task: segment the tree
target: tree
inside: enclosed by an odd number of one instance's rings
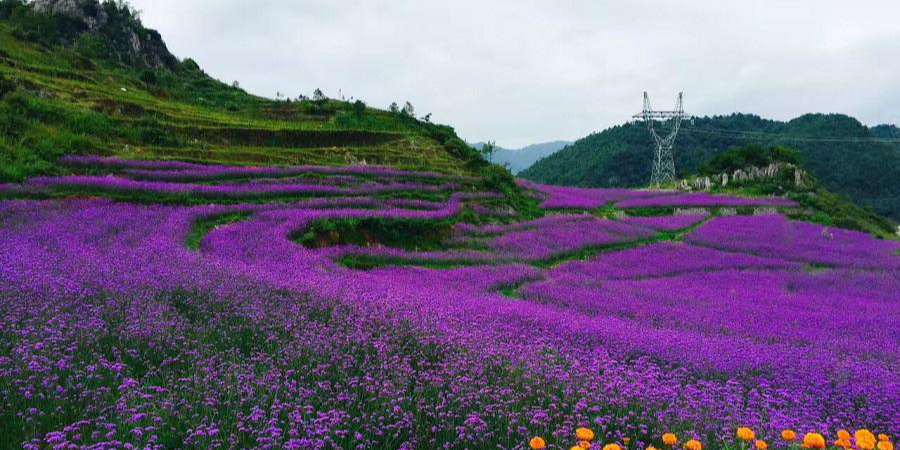
[[[428,113],[421,119],[427,123],[431,123],[431,119],[432,113]]]
[[[156,72],[152,70],[147,69],[142,72],[140,76],[140,80],[147,84],[155,84],[158,82],[158,78]]]
[[[361,118],[364,114],[366,109],[366,104],[360,100],[356,100],[352,105],[352,109],[354,114],[357,118]]]
[[[389,107],[389,111],[392,113],[396,114],[400,113],[400,109],[397,103],[396,102],[392,102]]]
[[[497,149],[495,142],[489,141],[482,145],[480,152],[484,158],[488,160],[488,161],[492,161],[495,153],[496,153]]]
[[[406,101],[400,113],[402,115],[408,117],[415,117],[415,110],[412,104],[408,101]]]
[[[324,113],[326,109],[326,105],[328,101],[328,97],[318,88],[313,92],[312,99],[312,112],[315,114],[319,114]]]

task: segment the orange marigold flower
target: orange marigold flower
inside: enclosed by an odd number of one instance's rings
[[[673,433],[666,433],[662,435],[662,440],[665,445],[672,446],[676,444],[677,442],[677,436]]]
[[[890,441],[886,440],[882,441],[877,442],[877,450],[894,450],[894,446],[893,445]]]
[[[850,434],[847,430],[843,429],[839,430],[838,429],[837,435],[838,439],[843,440],[849,440],[850,438]]]
[[[582,449],[588,449],[591,447],[591,443],[592,442],[583,440],[578,442],[578,447]]]
[[[628,437],[623,437],[622,439],[624,444],[627,445],[630,441],[631,439]]]
[[[594,438],[594,432],[588,428],[583,427],[576,429],[576,439],[580,441],[592,441]]]
[[[762,440],[756,440],[754,444],[755,448],[758,450],[766,450],[768,449],[768,445],[766,441]]]
[[[736,432],[736,436],[740,439],[749,442],[755,438],[755,433],[750,428],[746,427],[739,427]]]
[[[781,436],[785,441],[792,441],[796,440],[797,436],[795,431],[788,429],[786,429],[782,431]]]
[[[881,441],[890,441],[890,437],[886,434],[882,433],[880,434],[878,434],[878,440]]]
[[[529,443],[529,447],[533,450],[542,450],[546,448],[546,443],[544,439],[540,437],[536,436],[531,439]]]
[[[572,447],[571,446],[570,450],[584,450],[579,446],[577,445]]]
[[[805,434],[803,438],[803,442],[802,447],[807,448],[822,449],[826,447],[826,442],[823,436],[818,433],[811,432]]]
[[[657,448],[651,445],[649,446],[644,450],[658,450]]]
[[[612,443],[613,444],[608,444],[603,447],[602,450],[621,450],[621,448],[618,444]]]
[[[854,434],[856,445],[859,449],[864,450],[874,450],[876,443],[876,436],[866,429],[858,429]]]
[[[691,439],[686,442],[685,441],[684,448],[687,450],[702,450],[702,446],[701,442],[695,439]]]
[[[834,443],[835,447],[840,447],[846,449],[850,448],[852,446],[849,439],[838,438]]]

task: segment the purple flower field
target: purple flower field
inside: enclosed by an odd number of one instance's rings
[[[715,195],[699,192],[693,193],[648,197],[633,197],[618,202],[615,206],[619,208],[654,207],[706,207],[729,206],[761,206],[784,207],[796,207],[797,203],[789,199],[776,197],[764,198],[752,198]]]
[[[123,192],[137,192],[163,194],[188,194],[215,198],[263,195],[358,195],[370,193],[397,191],[429,191],[433,192],[456,189],[456,185],[450,183],[440,186],[422,184],[411,182],[367,183],[352,187],[347,187],[318,183],[272,182],[253,181],[245,183],[228,183],[211,185],[176,182],[139,181],[113,176],[66,176],[57,178],[37,177],[30,180],[22,187],[24,190],[40,192],[57,187],[75,187],[90,188]]]
[[[692,213],[690,214],[683,214],[668,216],[632,217],[626,217],[621,220],[624,222],[633,225],[648,227],[657,230],[669,230],[669,231],[682,229],[690,227],[699,223],[709,216],[705,213]]]
[[[426,449],[527,448],[531,436],[544,436],[552,448],[567,448],[574,428],[589,426],[603,443],[630,439],[630,448],[660,447],[664,431],[701,439],[708,448],[723,448],[738,426],[752,427],[760,438],[775,440],[783,428],[832,434],[838,428],[866,428],[896,437],[900,429],[900,242],[879,240],[864,234],[790,220],[780,214],[729,217],[700,214],[608,220],[587,213],[553,215],[516,223],[456,224],[444,250],[344,245],[308,249],[290,237],[321,219],[382,218],[452,222],[469,204],[497,198],[495,194],[462,189],[460,180],[434,175],[436,183],[413,184],[404,173],[368,177],[385,169],[335,170],[337,175],[366,178],[322,197],[289,202],[232,204],[231,192],[286,185],[262,174],[222,186],[162,177],[140,182],[120,170],[203,171],[194,164],[82,160],[121,173],[118,178],[73,176],[34,182],[43,185],[91,183],[109,179],[135,190],[208,192],[208,204],[180,205],[117,201],[102,196],[0,200],[0,448],[46,449]],[[605,191],[541,186],[545,208],[596,208],[615,201],[638,202],[686,197],[650,191]],[[387,264],[361,271],[341,265],[340,257],[359,252],[390,260],[459,260],[465,265]],[[248,216],[209,228],[194,251],[184,241],[202,218],[239,211]],[[454,192],[445,199],[367,197],[399,186],[427,194],[438,188]],[[763,204],[787,205],[782,200],[762,199]]]
[[[534,190],[545,196],[540,208],[553,209],[574,208],[581,209],[598,208],[608,203],[635,198],[651,198],[676,194],[676,192],[643,190],[580,188],[544,185],[522,180],[519,184],[523,187]]]

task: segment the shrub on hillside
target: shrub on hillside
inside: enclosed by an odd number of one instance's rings
[[[11,80],[7,78],[0,72],[0,98],[2,98],[16,89],[16,84]]]
[[[731,149],[714,157],[701,165],[700,172],[705,175],[713,175],[723,173],[729,173],[739,170],[744,170],[750,167],[765,167],[777,162],[799,165],[801,161],[800,154],[795,150],[780,146],[765,146],[757,144],[750,144],[745,146]]]

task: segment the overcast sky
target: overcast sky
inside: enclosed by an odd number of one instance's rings
[[[900,0],[679,0],[538,0],[130,0],[142,12],[146,26],[160,30],[175,55],[194,58],[210,75],[228,82],[237,79],[246,90],[262,96],[310,94],[317,86],[330,96],[353,96],[379,108],[409,100],[420,115],[431,112],[435,121],[452,125],[468,142],[494,140],[504,148],[560,139],[573,140],[627,120],[642,107],[642,91],[649,90],[654,107],[670,109],[678,92],[685,91],[685,109],[697,116],[749,111],[773,119],[789,119],[806,112],[845,112],[868,124],[900,123]]]

